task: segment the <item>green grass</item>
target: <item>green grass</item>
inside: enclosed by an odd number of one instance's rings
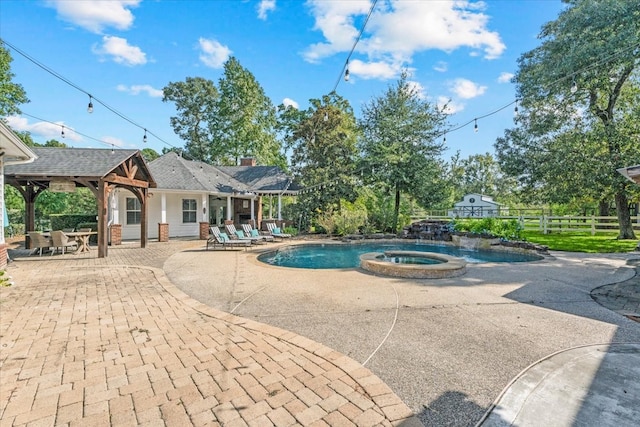
[[[526,241],[548,246],[550,250],[593,253],[632,252],[638,244],[638,240],[616,240],[617,232],[607,233],[598,233],[592,237],[591,232],[556,232],[546,235],[541,232],[533,231],[523,231],[523,236]]]

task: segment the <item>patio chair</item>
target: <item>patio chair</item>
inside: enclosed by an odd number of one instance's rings
[[[252,227],[251,224],[242,224],[243,232],[244,230],[245,235],[253,237],[257,237],[261,238],[266,242],[272,242],[275,240],[274,236],[265,234],[261,234],[258,230]]]
[[[279,227],[277,227],[275,223],[267,223],[267,227],[271,235],[277,238],[283,239],[284,238],[291,238],[292,236],[293,235],[287,233],[283,233]]]
[[[251,240],[231,240],[227,234],[220,231],[219,227],[215,226],[210,226],[210,236],[206,244],[206,250],[208,250],[210,244],[213,245],[214,250],[217,245],[221,245],[225,250],[229,247],[244,247],[245,249],[251,245]]]
[[[263,239],[256,237],[250,236],[245,234],[243,230],[237,230],[234,224],[225,225],[225,227],[229,236],[231,240],[247,240],[254,244],[263,243]]]
[[[38,232],[29,232],[28,235],[30,239],[30,245],[33,250],[30,255],[32,255],[39,251],[39,256],[41,256],[44,248],[48,249],[53,246],[52,242],[50,238],[45,236]]]
[[[77,251],[78,247],[78,243],[75,240],[68,237],[63,231],[59,230],[51,231],[51,237],[53,250],[51,252],[51,256],[60,248],[63,256],[65,252],[65,248],[74,246]]]

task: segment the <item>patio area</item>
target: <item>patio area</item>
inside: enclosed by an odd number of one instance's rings
[[[246,251],[204,251],[205,241],[175,239],[166,243],[151,242],[142,250],[138,243],[111,247],[108,258],[97,258],[96,251],[48,257],[28,256],[25,250],[10,250],[14,260],[7,269],[17,285],[0,289],[0,351],[3,375],[0,397],[0,420],[8,425],[90,422],[99,425],[207,425],[418,425],[417,418],[425,425],[476,425],[507,384],[525,368],[556,351],[585,344],[640,341],[640,325],[596,303],[590,295],[592,289],[634,278],[637,254],[588,255],[555,253],[553,257],[531,264],[472,266],[465,276],[450,279],[416,280],[377,277],[357,270],[323,271],[282,269],[259,263],[255,258],[268,244]]]

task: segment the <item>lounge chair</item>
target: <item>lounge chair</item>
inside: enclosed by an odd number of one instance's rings
[[[216,245],[221,245],[225,250],[229,247],[244,247],[245,249],[251,245],[251,240],[231,240],[227,234],[220,231],[219,227],[215,226],[210,226],[210,236],[207,241],[206,248],[208,251],[210,243],[215,250]]]
[[[77,242],[73,239],[69,238],[63,231],[59,230],[51,231],[51,236],[53,251],[52,249],[51,256],[60,248],[63,256],[65,252],[65,248],[74,246],[77,251],[78,247]]]
[[[262,234],[256,229],[251,226],[251,224],[242,224],[243,232],[244,230],[245,235],[253,237],[257,237],[261,238],[265,241],[268,242],[272,242],[275,240],[274,236],[266,234]]]
[[[284,238],[291,238],[292,236],[293,235],[287,233],[283,233],[279,227],[277,227],[275,223],[267,223],[267,227],[271,235],[277,238],[283,239]]]
[[[32,255],[39,251],[39,256],[41,256],[44,248],[48,249],[53,246],[53,244],[50,237],[44,237],[41,233],[37,232],[29,232],[28,235],[30,239],[30,246],[33,250],[30,255]]]
[[[256,244],[263,243],[263,240],[258,237],[254,237],[246,235],[243,230],[237,230],[234,224],[230,224],[225,226],[227,232],[232,240],[247,240],[251,242]]]

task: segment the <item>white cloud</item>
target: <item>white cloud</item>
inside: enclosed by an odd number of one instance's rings
[[[289,98],[284,98],[282,102],[282,103],[285,107],[289,107],[290,106],[296,109],[299,109],[299,103]]]
[[[447,63],[443,61],[440,61],[432,68],[436,71],[441,72],[446,72],[448,69],[448,65]]]
[[[129,45],[126,39],[114,36],[103,36],[103,43],[101,47],[94,46],[93,51],[97,54],[110,56],[114,62],[130,66],[143,65],[147,63],[146,55],[139,47],[135,46]]]
[[[46,4],[55,9],[60,19],[79,26],[95,33],[101,33],[104,28],[112,27],[121,30],[125,30],[131,27],[135,18],[129,9],[138,6],[141,0],[85,0],[81,1],[75,0],[48,0]]]
[[[123,147],[125,146],[125,142],[118,138],[109,136],[103,136],[100,140],[111,145],[115,147]]]
[[[266,20],[267,18],[267,13],[275,10],[276,8],[276,0],[261,0],[257,6],[258,16],[258,18],[262,20]]]
[[[500,83],[509,83],[514,76],[514,73],[502,72],[498,78],[497,81]]]
[[[461,98],[465,99],[469,99],[477,97],[485,93],[487,87],[475,83],[467,79],[459,78],[450,83],[450,87],[451,91]]]
[[[488,30],[489,17],[482,12],[486,6],[481,2],[473,3],[467,0],[447,1],[412,1],[390,0],[374,9],[364,33],[356,48],[356,53],[366,55],[370,62],[385,62],[397,70],[399,64],[410,64],[415,53],[433,49],[449,52],[465,47],[472,49],[470,55],[483,54],[486,59],[495,59],[501,55],[505,48],[498,32]],[[359,33],[362,20],[369,11],[371,5],[369,0],[343,1],[309,0],[311,13],[315,18],[315,29],[321,31],[325,41],[311,45],[303,53],[305,60],[312,63],[337,53],[350,51]],[[436,69],[441,69],[447,64],[438,64]]]
[[[426,96],[426,91],[423,85],[420,83],[416,81],[407,81],[407,84],[410,90],[416,94],[419,99],[426,99],[427,95]]]
[[[402,68],[400,64],[391,64],[387,62],[366,62],[356,59],[350,62],[348,67],[349,69],[349,73],[351,77],[356,76],[366,79],[389,79],[394,77],[399,74]]]
[[[232,52],[227,46],[224,46],[216,40],[201,38],[199,40],[199,46],[202,52],[199,57],[199,58],[206,66],[217,69],[218,68],[222,68],[226,60],[228,59]]]
[[[63,121],[53,122],[55,123],[43,122],[37,122],[30,125],[26,118],[18,116],[9,116],[6,118],[8,124],[13,130],[30,132],[31,134],[48,140],[53,139],[64,143],[65,141],[78,142],[84,139],[71,128],[66,126]],[[64,137],[61,135],[64,129]]]
[[[436,104],[439,109],[445,113],[451,115],[459,112],[464,110],[465,104],[453,102],[450,98],[443,96],[439,96],[437,99]]]
[[[151,97],[158,98],[163,96],[163,91],[158,89],[153,88],[151,85],[137,85],[127,86],[121,84],[117,86],[117,90],[120,91],[129,93],[133,95],[138,95],[143,92],[147,93],[147,95]]]

